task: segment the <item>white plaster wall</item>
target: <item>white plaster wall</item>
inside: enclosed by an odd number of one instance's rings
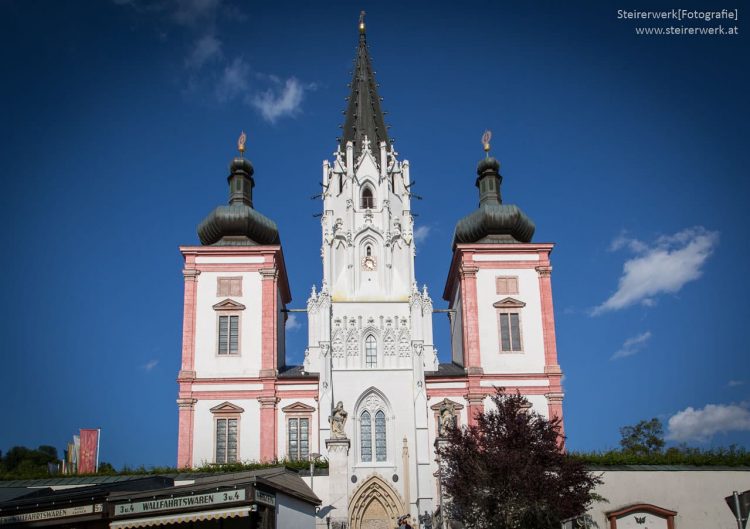
[[[737,527],[736,521],[724,500],[725,496],[731,495],[734,490],[741,492],[750,489],[750,470],[706,470],[698,469],[683,471],[620,471],[606,470],[601,473],[605,483],[596,488],[596,492],[608,500],[608,503],[598,502],[593,505],[589,512],[600,529],[610,528],[604,513],[619,510],[624,507],[639,503],[647,503],[677,512],[675,519],[675,529],[733,529]],[[622,525],[618,522],[618,528]]]
[[[549,410],[547,398],[543,395],[531,395],[525,394],[521,391],[521,395],[527,399],[532,406],[533,411],[546,418],[549,419]],[[483,402],[485,412],[494,411],[496,407],[490,396],[485,398]]]
[[[281,492],[277,491],[275,495],[276,496],[277,522],[276,526],[280,528],[314,528],[316,524],[315,506]]]
[[[347,436],[351,441],[349,456],[350,474],[357,475],[359,483],[373,473],[380,473],[399,493],[403,495],[404,475],[402,461],[403,437],[407,437],[410,455],[410,480],[416,479],[415,424],[414,409],[413,376],[410,370],[381,370],[376,372],[365,369],[359,371],[334,371],[333,388],[335,402],[342,401],[345,409],[349,414],[345,429]],[[366,391],[374,385],[384,396],[391,411],[386,410],[387,462],[361,462],[359,446],[360,439],[359,424],[355,404]],[[391,476],[395,473],[399,475],[399,481],[394,483]],[[321,420],[327,420],[327,416]]]
[[[257,376],[261,359],[261,334],[262,304],[261,275],[257,272],[203,272],[198,276],[196,310],[195,347],[195,368],[197,377],[236,377]],[[217,277],[239,277],[242,276],[242,296],[228,298],[244,305],[246,310],[241,311],[240,346],[240,355],[217,355],[217,312],[213,309],[213,305],[227,298],[217,296]],[[232,262],[230,257],[226,262]]]
[[[477,294],[479,317],[480,351],[482,365],[486,374],[497,373],[542,373],[545,367],[541,307],[538,273],[533,269],[504,269],[500,270],[480,269],[477,274]],[[518,276],[519,294],[509,296],[525,303],[525,307],[521,310],[521,332],[523,353],[500,352],[499,322],[496,309],[493,304],[507,297],[496,293],[496,284],[495,280],[497,276]]]
[[[319,419],[318,404],[316,400],[312,398],[284,398],[283,396],[277,405],[278,421],[277,452],[280,458],[287,458],[287,418],[292,416],[299,417],[299,414],[294,414],[288,415],[282,411],[283,408],[292,404],[300,402],[316,409],[311,415],[309,437],[309,453],[322,453],[319,444]]]
[[[194,417],[193,455],[193,466],[199,466],[205,463],[214,463],[215,433],[214,415],[209,410],[214,407],[226,401],[224,400],[200,400],[195,404]],[[259,429],[260,419],[259,402],[255,399],[249,400],[237,399],[230,402],[244,409],[240,417],[239,430],[239,458],[243,461],[258,461],[260,457],[260,434]]]

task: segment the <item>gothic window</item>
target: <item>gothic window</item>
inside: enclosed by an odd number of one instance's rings
[[[229,299],[227,299],[214,305],[213,307],[217,314],[216,347],[216,354],[221,356],[230,355],[239,355],[241,339],[240,335],[241,319],[241,311],[245,309],[245,306]]]
[[[366,256],[368,256],[368,257],[372,255],[372,250],[370,245],[367,245],[366,248]]]
[[[371,187],[364,187],[361,194],[361,209],[370,209],[375,207],[373,193]]]
[[[386,428],[385,415],[383,411],[379,410],[375,415],[375,437],[376,459],[377,462],[382,462],[386,461]]]
[[[388,445],[387,412],[388,408],[383,399],[376,390],[371,390],[357,406],[359,423],[359,460],[364,463],[382,463],[388,461]]]
[[[521,321],[522,309],[526,304],[513,298],[506,298],[494,304],[497,311],[500,347],[500,352],[523,352],[521,325]]]
[[[239,423],[240,415],[244,410],[240,407],[228,402],[224,402],[210,410],[214,417],[214,462],[219,464],[232,463],[239,461]]]
[[[377,347],[376,338],[371,334],[365,339],[366,367],[377,367]]]
[[[360,420],[360,447],[361,461],[366,462],[372,462],[372,429],[371,416],[368,411],[364,411],[361,415]]]

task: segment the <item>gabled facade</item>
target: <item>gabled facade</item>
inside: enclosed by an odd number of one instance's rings
[[[290,295],[279,235],[274,223],[252,208],[252,164],[241,156],[230,167],[230,205],[217,208],[198,228],[202,246],[181,247],[185,262],[185,311],[179,400],[180,431],[178,463],[181,467],[235,460],[307,459],[318,453],[330,460],[329,477],[315,479],[315,491],[323,500],[322,515],[352,528],[393,526],[399,515],[433,513],[439,504],[434,446],[446,424],[471,425],[497,386],[519,391],[544,415],[562,417],[561,372],[557,362],[550,278],[552,245],[531,242],[535,226],[518,207],[501,203],[499,161],[485,157],[477,167],[480,207],[456,224],[452,257],[443,296],[448,303],[451,331],[451,362],[439,365],[432,329],[433,304],[426,287],[417,286],[409,161],[401,159],[389,140],[367,45],[364,21],[360,19],[358,47],[342,136],[334,157],[322,166],[321,281],[307,298],[308,342],[302,367],[285,365],[284,327]]]

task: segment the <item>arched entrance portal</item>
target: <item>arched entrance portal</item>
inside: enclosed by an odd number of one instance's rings
[[[391,529],[396,526],[397,518],[405,513],[405,509],[398,493],[379,475],[373,475],[363,482],[355,491],[349,504],[350,529]]]

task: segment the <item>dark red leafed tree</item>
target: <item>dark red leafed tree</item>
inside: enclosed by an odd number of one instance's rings
[[[478,416],[476,426],[449,429],[446,443],[439,450],[443,465],[443,482],[446,494],[450,498],[447,509],[450,518],[462,522],[467,528],[478,529],[559,529],[560,521],[583,514],[594,498],[593,489],[602,479],[586,470],[583,463],[567,455],[560,447],[560,419],[548,420],[530,409],[528,401],[518,394],[506,394],[500,388],[492,399],[496,408]]]

